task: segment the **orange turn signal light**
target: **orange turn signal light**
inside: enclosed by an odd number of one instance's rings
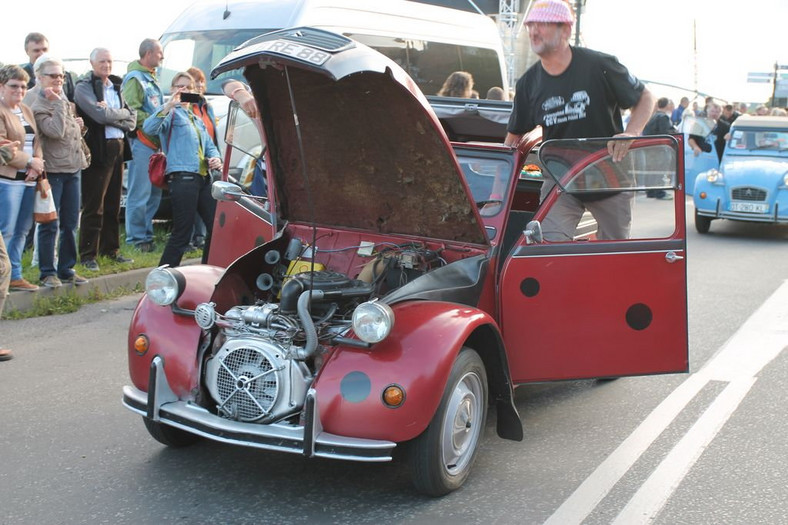
[[[382,399],[385,405],[391,408],[397,408],[403,404],[405,399],[405,393],[403,389],[398,385],[388,385],[384,390],[382,395]]]
[[[706,192],[701,192],[699,195],[700,198],[702,199],[706,199],[707,195]]]
[[[144,355],[148,350],[150,345],[149,340],[146,335],[140,334],[134,341],[134,351],[140,355]]]

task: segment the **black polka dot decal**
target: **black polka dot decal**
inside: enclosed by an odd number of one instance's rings
[[[220,227],[224,227],[226,220],[226,216],[225,212],[221,212],[219,218],[219,223]]]
[[[533,278],[526,278],[521,282],[520,287],[522,293],[527,297],[533,297],[537,295],[540,290],[540,286],[539,281]]]
[[[646,304],[638,303],[629,307],[626,313],[626,320],[628,325],[635,330],[643,330],[650,326],[653,319],[653,314],[650,308]]]

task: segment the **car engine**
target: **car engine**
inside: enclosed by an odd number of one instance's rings
[[[285,266],[280,264],[279,252],[272,250],[265,254],[266,267],[273,270],[259,274],[254,285],[268,297],[251,305],[235,306],[222,314],[216,312],[214,303],[201,303],[195,310],[196,323],[205,331],[216,330],[211,353],[204,365],[204,384],[215,404],[216,413],[228,419],[245,422],[270,423],[298,415],[302,409],[307,392],[322,363],[327,347],[340,343],[367,348],[367,343],[346,336],[352,325],[353,311],[362,303],[381,296],[444,263],[434,252],[422,248],[398,247],[383,250],[364,267],[357,278],[322,269],[289,275]]]

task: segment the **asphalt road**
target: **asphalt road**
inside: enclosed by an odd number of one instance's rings
[[[788,523],[788,409],[788,329],[788,292],[784,286],[788,271],[788,227],[714,223],[708,236],[689,231],[690,374],[620,379],[612,382],[580,381],[520,387],[516,401],[525,426],[525,441],[518,443],[498,439],[489,418],[482,447],[470,479],[462,489],[441,499],[424,498],[412,491],[407,471],[397,463],[367,465],[242,449],[205,441],[187,449],[166,449],[148,436],[139,417],[120,406],[121,386],[127,382],[125,336],[137,296],[91,305],[74,314],[21,321],[0,321],[3,342],[13,346],[18,358],[0,365],[0,524],[155,523],[483,523],[487,524],[598,523],[718,524]]]

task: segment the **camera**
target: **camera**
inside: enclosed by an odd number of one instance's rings
[[[200,95],[196,93],[184,93],[186,92],[180,94],[180,101],[188,103],[199,103],[201,99]]]

